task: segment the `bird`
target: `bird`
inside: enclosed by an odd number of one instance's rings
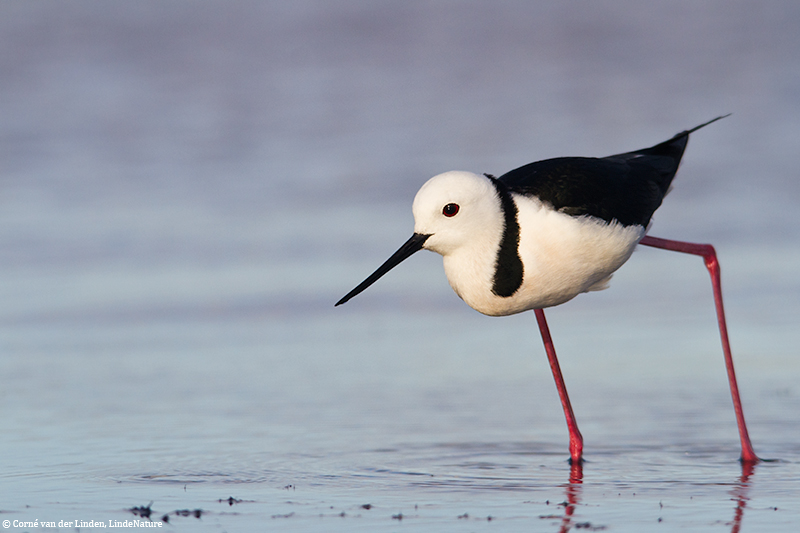
[[[719,262],[713,246],[647,236],[652,216],[670,190],[691,133],[730,115],[722,115],[648,148],[602,157],[561,157],[533,162],[499,176],[454,170],[434,176],[421,186],[413,201],[414,231],[411,237],[373,273],[334,305],[343,305],[422,248],[441,254],[447,280],[457,295],[474,310],[489,316],[504,316],[534,310],[566,418],[570,439],[570,464],[579,465],[583,463],[583,438],[578,428],[543,310],[567,302],[581,293],[606,289],[613,274],[627,261],[639,244],[674,251],[702,256],[711,278],[723,351],[742,448],[740,462],[753,464],[758,461],[747,431],[737,385],[722,302]]]

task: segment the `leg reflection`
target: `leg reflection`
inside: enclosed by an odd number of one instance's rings
[[[755,467],[755,463],[748,461],[742,461],[742,473],[737,484],[731,492],[736,505],[731,532],[738,533],[740,530],[744,512],[748,499],[747,495],[749,491],[750,484],[749,480],[754,472]]]
[[[580,528],[583,524],[574,524],[572,519],[576,508],[580,503],[582,493],[583,463],[572,463],[570,470],[569,482],[565,485],[566,493],[566,500],[561,504],[564,508],[564,512],[559,529],[560,533],[565,533],[574,528]],[[754,474],[756,463],[748,461],[742,461],[742,473],[738,481],[730,492],[732,500],[736,502],[732,524],[731,533],[740,533],[745,508],[749,500],[748,495],[750,487],[750,478]]]
[[[576,506],[580,503],[580,499],[582,491],[583,466],[582,461],[574,461],[570,466],[570,473],[569,482],[566,486],[566,499],[564,503],[565,509],[559,531],[565,533],[572,528],[572,518]]]

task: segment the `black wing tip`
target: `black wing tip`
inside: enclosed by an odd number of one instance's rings
[[[719,116],[699,125],[687,130],[685,130],[677,134],[670,140],[675,140],[687,136],[692,133],[700,129],[724,118],[728,117],[732,115],[732,113],[727,113],[727,114]]]
[[[686,132],[688,134],[698,130],[715,122],[724,118],[726,118],[732,115],[732,113],[727,113],[727,114],[719,116],[710,120],[691,129]]]
[[[679,149],[679,154],[674,154],[679,160],[682,155],[688,141],[689,135],[706,126],[731,115],[733,113],[729,113],[724,115],[719,116],[699,125],[681,132],[675,135],[671,138],[656,145],[650,148],[631,153],[638,154],[654,153],[659,151]]]

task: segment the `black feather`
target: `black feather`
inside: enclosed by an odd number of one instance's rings
[[[689,134],[728,115],[724,115],[691,129],[679,133],[670,139],[649,148],[601,158],[569,157],[550,159],[528,164],[511,171],[498,178],[511,192],[536,197],[549,204],[555,209],[572,216],[591,216],[610,222],[615,220],[624,226],[635,225],[647,226],[654,212],[660,205],[676,173],[688,141]]]
[[[520,229],[517,216],[518,211],[513,199],[506,186],[496,178],[488,174],[484,174],[494,185],[501,203],[501,207],[504,215],[504,225],[503,232],[496,258],[492,292],[501,297],[510,297],[522,286],[524,273],[523,264],[519,254]]]

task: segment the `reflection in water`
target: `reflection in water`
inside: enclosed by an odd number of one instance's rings
[[[572,519],[575,509],[580,503],[583,487],[582,482],[583,474],[582,463],[571,464],[569,482],[565,485],[566,491],[566,498],[563,504],[565,508],[559,529],[559,533],[567,533],[573,526],[582,528],[582,524],[573,524]],[[747,495],[750,487],[750,478],[754,472],[756,463],[750,462],[742,462],[742,473],[734,487],[730,492],[736,504],[732,525],[731,533],[736,533],[740,531],[745,508],[749,499]],[[584,527],[591,528],[587,523]]]
[[[574,514],[575,508],[579,503],[582,490],[582,481],[583,475],[582,462],[576,461],[571,464],[569,481],[566,487],[566,499],[564,503],[565,509],[559,531],[562,533],[569,531],[572,526],[572,515]]]
[[[754,472],[756,462],[742,461],[742,473],[737,484],[731,492],[732,497],[737,503],[732,524],[731,533],[739,533],[744,512],[748,499],[747,495],[750,486],[749,479]]]

